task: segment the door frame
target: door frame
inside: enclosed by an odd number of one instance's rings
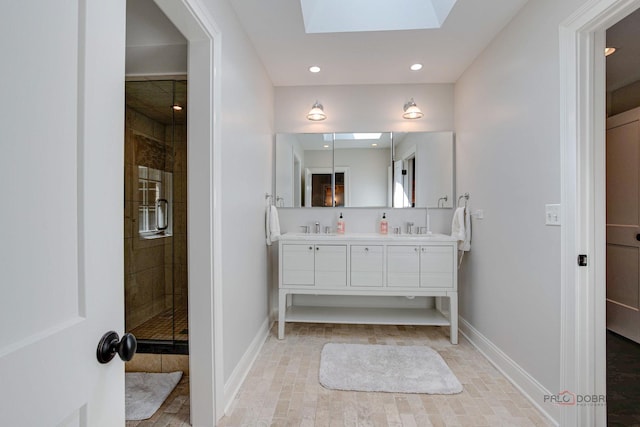
[[[606,30],[640,6],[640,0],[590,0],[560,25],[560,113],[562,185],[561,278],[561,389],[580,395],[606,395],[606,267],[605,248],[606,240],[605,157],[606,91],[604,50]],[[606,406],[563,406],[560,422],[562,426],[593,426],[606,424]],[[577,254],[588,254],[588,266],[577,267]]]
[[[188,41],[188,173],[187,207],[188,221],[188,309],[191,425],[212,426],[224,415],[224,380],[222,338],[221,207],[221,130],[220,126],[221,96],[221,33],[209,11],[199,0],[153,0]]]

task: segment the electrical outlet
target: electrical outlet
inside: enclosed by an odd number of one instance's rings
[[[545,224],[548,225],[558,226],[561,225],[561,204],[545,204]]]
[[[484,212],[482,209],[478,209],[471,215],[475,218],[479,220],[484,219]]]

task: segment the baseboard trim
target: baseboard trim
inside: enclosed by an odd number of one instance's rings
[[[241,359],[234,369],[229,379],[224,386],[224,413],[227,414],[240,388],[247,376],[250,370],[258,356],[263,345],[268,337],[269,331],[270,319],[266,318],[249,346]]]
[[[549,391],[527,372],[494,344],[477,330],[467,321],[463,318],[459,316],[459,332],[499,371],[539,410],[555,425],[559,427],[560,411],[560,407],[552,404],[541,405],[542,396],[556,394]]]

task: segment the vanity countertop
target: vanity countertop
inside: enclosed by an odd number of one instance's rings
[[[280,240],[285,241],[306,241],[310,240],[343,241],[365,240],[369,241],[373,240],[384,241],[401,241],[405,242],[417,240],[421,240],[447,242],[455,241],[455,238],[448,235],[440,234],[389,234],[385,235],[376,233],[352,233],[338,234],[334,233],[328,234],[318,233],[295,233],[289,232],[280,236]]]

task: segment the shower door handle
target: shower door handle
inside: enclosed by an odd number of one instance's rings
[[[120,340],[117,333],[113,331],[109,331],[102,337],[98,345],[96,354],[99,362],[103,364],[107,363],[113,359],[117,353],[121,359],[126,362],[131,360],[135,354],[137,347],[137,341],[134,335],[126,332]]]
[[[156,220],[157,230],[161,231],[168,229],[168,199],[158,199],[156,202]],[[162,211],[162,215],[160,214]]]

